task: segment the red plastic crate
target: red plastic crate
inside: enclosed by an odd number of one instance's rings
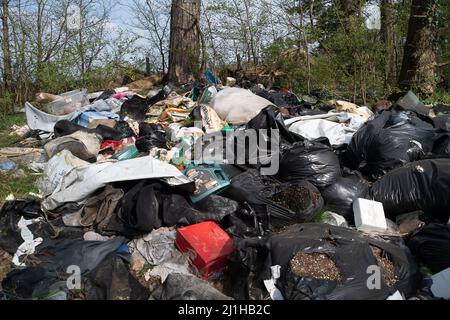
[[[181,252],[188,253],[192,263],[199,271],[202,276],[206,278],[212,273],[222,270],[227,265],[228,256],[234,251],[234,246],[232,238],[214,222],[204,222],[202,223],[178,229],[178,234],[175,243],[176,246]]]

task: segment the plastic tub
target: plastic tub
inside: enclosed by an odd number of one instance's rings
[[[60,94],[62,98],[46,105],[47,112],[56,115],[66,115],[76,111],[80,109],[86,105],[90,103],[87,97],[87,89],[82,89],[80,90],[76,90]]]

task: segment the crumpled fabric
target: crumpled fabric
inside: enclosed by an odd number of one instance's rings
[[[133,253],[133,259],[143,259],[148,264],[156,266],[168,261],[172,261],[177,260],[181,257],[181,253],[176,249],[174,244],[177,236],[176,230],[171,230],[168,228],[160,228],[141,238],[133,240],[129,245],[130,249]]]
[[[50,158],[63,150],[67,150],[80,159],[91,162],[95,162],[98,154],[100,150],[100,146],[102,141],[101,137],[95,134],[92,134],[81,131],[76,132],[67,136],[57,138],[47,143],[44,148]]]
[[[97,195],[92,197],[87,200],[81,209],[73,213],[63,216],[63,220],[66,226],[81,227],[85,227],[96,226],[100,231],[106,228],[109,222],[114,215],[117,207],[124,194],[123,190],[114,188],[110,185],[107,185],[103,191]]]

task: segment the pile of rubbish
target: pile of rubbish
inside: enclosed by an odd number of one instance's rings
[[[247,299],[255,300],[326,299],[429,299],[450,298],[450,195],[450,114],[424,106],[411,92],[392,105],[371,109],[340,100],[322,101],[314,97],[299,97],[287,90],[267,90],[260,84],[247,89],[237,86],[235,79],[229,78],[223,86],[210,71],[206,76],[210,84],[179,88],[172,85],[142,93],[126,87],[94,93],[78,90],[58,95],[43,93],[37,95],[38,108],[29,103],[25,105],[27,126],[12,128],[20,138],[19,147],[0,149],[1,171],[15,171],[20,164],[39,174],[38,192],[25,199],[7,198],[0,213],[0,261],[8,270],[1,274],[0,299],[88,300]]]

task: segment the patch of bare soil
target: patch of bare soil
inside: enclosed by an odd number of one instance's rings
[[[302,277],[335,281],[339,282],[343,281],[341,275],[336,265],[332,259],[328,255],[320,253],[306,253],[300,252],[295,255],[290,264],[291,268],[295,275]]]
[[[149,268],[150,267],[146,266],[144,268],[138,271],[134,270],[131,267],[130,270],[131,274],[138,280],[141,285],[147,288],[152,292],[153,291],[162,284],[161,279],[160,277],[156,277],[150,276],[148,280],[147,281],[145,275],[149,269]]]
[[[6,252],[1,249],[0,250],[0,291],[1,289],[1,283],[4,278],[6,278],[7,274],[12,270],[11,262],[13,257]]]
[[[318,206],[319,194],[313,194],[311,199],[309,191],[305,188],[297,186],[292,186],[281,192],[274,195],[271,200],[277,204],[293,211],[294,212],[299,212],[303,211],[307,209],[312,199],[314,206]]]
[[[377,260],[377,263],[381,270],[381,272],[384,278],[387,285],[389,286],[393,286],[398,280],[396,276],[395,275],[395,267],[391,261],[387,258],[383,256],[383,250],[377,247],[371,246],[372,251],[374,255]]]

